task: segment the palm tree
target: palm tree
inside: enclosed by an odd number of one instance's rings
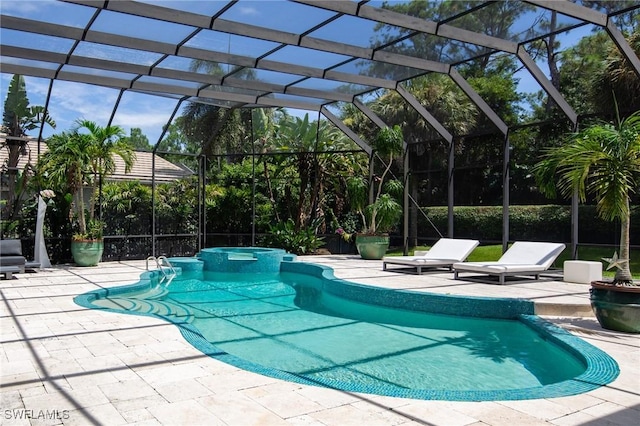
[[[74,201],[80,232],[85,234],[87,229],[84,214],[84,199],[82,190],[85,176],[88,172],[91,159],[90,154],[91,139],[87,136],[74,131],[62,132],[51,136],[48,140],[48,151],[41,156],[37,168],[39,175],[42,179],[46,188],[53,189],[55,193],[62,194],[67,200],[67,207]]]
[[[46,187],[62,194],[69,194],[69,198],[74,200],[80,234],[87,234],[87,223],[85,215],[83,187],[86,183],[90,185],[92,195],[89,210],[89,226],[95,222],[95,199],[94,195],[96,186],[104,177],[114,173],[116,168],[114,155],[120,156],[125,164],[125,172],[129,172],[133,165],[136,155],[126,140],[126,135],[121,127],[117,126],[102,127],[93,122],[86,120],[79,120],[71,131],[58,133],[50,137],[47,143],[49,150],[41,157],[38,168],[40,174]]]
[[[89,164],[90,172],[93,177],[90,181],[92,185],[92,194],[95,194],[96,185],[101,185],[103,178],[114,173],[116,169],[114,155],[121,157],[125,165],[125,173],[130,172],[136,159],[135,153],[127,139],[127,135],[121,127],[112,125],[104,127],[98,125],[94,122],[87,120],[78,120],[76,131],[82,133],[83,129],[90,140],[90,143],[88,155],[90,156]],[[95,220],[95,197],[92,197],[90,202],[89,215],[90,220]]]
[[[557,187],[563,196],[570,197],[576,190],[581,202],[585,202],[587,193],[595,197],[597,212],[602,219],[612,221],[617,219],[621,221],[620,258],[627,261],[620,262],[613,283],[633,283],[628,261],[630,253],[630,195],[637,190],[640,176],[640,110],[623,120],[618,119],[617,125],[601,122],[592,125],[579,132],[571,134],[567,144],[549,149],[542,161],[536,165],[535,170],[541,189],[547,196],[555,196],[555,175],[559,176]]]

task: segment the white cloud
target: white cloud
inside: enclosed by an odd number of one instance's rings
[[[0,9],[3,13],[10,12],[14,12],[14,14],[23,14],[21,15],[29,14],[40,11],[43,6],[55,6],[55,2],[52,0],[41,0],[36,2],[32,1],[4,1],[0,2]]]
[[[256,16],[260,14],[260,12],[255,8],[246,6],[243,6],[239,7],[239,12],[243,15],[247,15]]]
[[[102,125],[106,125],[111,114],[118,95],[118,91],[114,89],[109,89],[85,84],[60,81],[54,83],[50,104],[50,109],[52,117],[57,120],[61,120],[66,125],[62,128],[58,128],[58,130],[63,130],[73,125],[73,122],[78,119],[88,119]]]
[[[151,143],[156,143],[162,131],[162,127],[168,122],[178,100],[134,92],[127,92],[123,96],[117,112],[114,118],[113,124],[121,125],[128,134],[131,128],[140,128],[144,134],[148,137]]]
[[[45,138],[55,133],[71,129],[77,119],[87,119],[93,121],[102,126],[106,125],[111,116],[120,90],[79,83],[58,80],[54,82],[49,107],[50,116],[55,120],[57,125],[55,130],[46,125],[42,133]],[[122,126],[128,135],[132,127],[141,128],[151,143],[156,143],[162,131],[163,126],[168,122],[178,100],[134,92],[125,92],[122,98],[112,124]],[[37,78],[26,76],[25,80],[27,87],[27,92],[31,105],[45,105],[49,86],[49,79]],[[12,75],[2,74],[1,84],[4,98]],[[32,132],[32,136],[37,136],[37,130]]]

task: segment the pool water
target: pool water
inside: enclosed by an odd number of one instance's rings
[[[322,278],[297,273],[243,274],[205,272],[178,276],[168,284],[157,283],[90,299],[91,307],[159,316],[181,325],[198,338],[187,337],[198,349],[238,366],[256,372],[308,384],[321,385],[343,390],[422,398],[463,400],[518,399],[574,394],[592,389],[615,377],[617,371],[605,379],[585,381],[583,377],[589,365],[588,360],[521,321],[434,314],[373,305],[348,299],[323,291]]]

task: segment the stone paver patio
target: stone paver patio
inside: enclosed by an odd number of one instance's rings
[[[2,297],[0,351],[1,378],[0,425],[109,425],[128,424],[151,425],[558,425],[634,425],[640,423],[640,336],[602,330],[592,316],[588,303],[588,285],[550,281],[512,283],[504,286],[453,281],[451,273],[414,275],[382,270],[381,261],[364,261],[354,256],[312,256],[298,259],[332,266],[337,277],[365,284],[401,289],[455,294],[526,298],[536,302],[536,312],[605,351],[617,361],[621,370],[620,376],[609,385],[581,395],[541,400],[474,402],[426,401],[352,393],[291,383],[244,371],[205,356],[186,342],[175,326],[154,318],[87,310],[74,304],[73,297],[86,291],[136,282],[146,266],[144,261],[103,263],[94,268],[60,267],[34,273],[16,274],[13,280],[0,280]]]

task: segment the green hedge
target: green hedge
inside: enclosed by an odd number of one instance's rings
[[[569,206],[551,205],[535,205],[533,206],[510,206],[509,210],[510,214],[510,240],[553,241],[571,242],[571,214]],[[479,206],[477,207],[454,207],[454,235],[459,238],[472,238],[484,241],[502,241],[502,206]],[[579,206],[579,242],[583,244],[589,243],[596,244],[617,244],[619,240],[619,222],[607,222],[597,217],[595,206]],[[423,209],[435,226],[444,234],[447,229],[447,207],[429,207]],[[631,245],[640,245],[640,209],[633,209],[631,220]]]

